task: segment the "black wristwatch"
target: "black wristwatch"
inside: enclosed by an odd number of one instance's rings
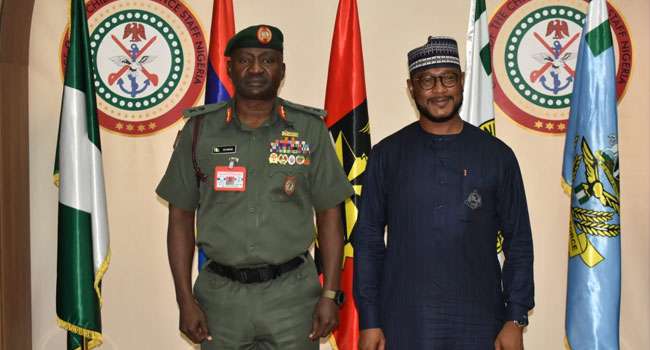
[[[327,298],[333,300],[337,306],[341,306],[345,301],[345,294],[343,291],[339,290],[330,290],[324,289],[322,292],[321,297]]]

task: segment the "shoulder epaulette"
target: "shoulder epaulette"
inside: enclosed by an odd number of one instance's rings
[[[182,111],[185,117],[194,117],[200,115],[204,115],[211,112],[217,111],[223,108],[229,104],[229,101],[222,101],[222,102],[189,108]]]
[[[293,109],[308,113],[308,114],[319,117],[326,117],[327,115],[327,111],[325,110],[313,107],[297,104],[286,100],[280,99],[282,104]]]

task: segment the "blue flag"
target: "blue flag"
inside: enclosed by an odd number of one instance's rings
[[[615,62],[612,39],[605,0],[591,0],[580,44],[568,128],[566,135],[562,175],[564,191],[571,196],[571,206],[569,232],[569,255],[565,330],[567,346],[574,350],[619,349],[619,324],[621,273],[619,175],[616,86]]]

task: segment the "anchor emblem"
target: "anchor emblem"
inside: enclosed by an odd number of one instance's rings
[[[575,59],[575,53],[565,51],[579,38],[580,34],[576,34],[563,46],[559,40],[555,40],[552,47],[535,31],[534,36],[542,45],[548,51],[531,55],[534,59],[543,65],[540,69],[531,71],[530,79],[533,83],[539,80],[543,88],[551,92],[555,95],[569,87],[573,81],[575,76],[575,71],[568,65],[567,61]],[[550,21],[547,32],[547,36],[555,32],[554,39],[563,38],[562,34],[568,35],[568,29],[565,22],[560,28],[560,23]],[[570,75],[565,80],[564,84],[560,77],[562,68]],[[551,68],[549,81],[552,85],[547,84],[547,77],[543,75]],[[558,29],[551,30],[551,25]]]
[[[109,74],[108,80],[108,84],[112,85],[116,82],[119,87],[124,93],[128,94],[133,98],[145,91],[151,85],[158,86],[158,75],[151,73],[143,66],[155,60],[157,56],[147,55],[142,55],[153,43],[157,37],[151,38],[141,49],[136,43],[132,43],[129,50],[121,43],[117,37],[111,34],[111,37],[117,45],[127,56],[121,55],[111,57],[110,60],[119,67],[121,67],[119,71]],[[140,71],[145,75],[146,79],[143,83],[142,87],[138,84],[137,79]],[[125,86],[125,81],[120,77],[128,71],[127,77],[130,82],[130,91]],[[144,36],[144,29],[142,29],[142,36]]]

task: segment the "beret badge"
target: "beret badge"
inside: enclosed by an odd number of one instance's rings
[[[257,38],[260,43],[265,44],[269,43],[270,42],[272,38],[272,34],[271,30],[267,27],[266,26],[262,26],[258,29],[257,34]]]

